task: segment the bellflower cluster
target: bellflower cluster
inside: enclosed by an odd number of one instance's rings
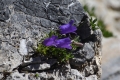
[[[76,38],[76,34],[75,35],[74,37],[71,33],[76,33],[75,31],[77,30],[77,27],[73,25],[74,21],[72,19],[69,23],[59,26],[59,30],[51,31],[48,35],[47,33],[48,37],[43,40],[42,43],[38,44],[38,47],[35,49],[36,53],[40,53],[40,54],[49,58],[54,58],[58,60],[58,62],[66,62],[71,58],[73,58],[73,55],[71,54],[73,50],[75,50],[77,48],[76,45],[80,45],[79,44],[73,41],[73,40],[77,41],[75,40],[79,37]]]
[[[50,36],[52,37],[46,39],[43,41],[43,45],[48,46],[53,46],[59,48],[61,48],[72,49],[71,44],[71,39],[68,37],[60,39],[56,36],[54,35]],[[74,26],[73,25],[74,21],[72,20],[67,24],[61,25],[59,28],[60,34],[64,34],[75,33],[75,31],[78,29]]]

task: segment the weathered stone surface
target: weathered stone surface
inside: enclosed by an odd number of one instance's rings
[[[19,53],[22,55],[29,55],[26,53],[28,53],[26,44],[26,40],[25,39],[21,39],[23,40],[20,40],[20,44]]]
[[[93,75],[88,77],[87,76],[86,80],[98,80],[96,75]]]
[[[0,73],[0,79],[2,80],[3,76],[4,77],[2,73]]]
[[[73,53],[74,57],[74,58],[70,60],[70,64],[76,66],[80,66],[86,62],[87,61],[92,60],[93,56],[94,58],[95,53],[93,49],[89,43],[85,43],[82,49],[78,50],[77,52]]]
[[[38,43],[36,42],[41,39],[41,37],[45,35],[44,33],[48,33],[52,28],[57,28],[62,24],[69,22],[71,19],[75,20],[75,25],[79,25],[79,24],[81,20],[85,14],[83,11],[83,9],[78,1],[65,1],[63,0],[59,2],[60,1],[53,0],[48,1],[44,1],[34,0],[36,1],[28,0],[13,0],[9,1],[3,0],[5,1],[0,1],[1,7],[0,8],[1,13],[0,16],[4,16],[2,17],[0,17],[1,18],[0,27],[0,48],[2,51],[6,51],[6,53],[10,53],[10,55],[14,53],[15,54],[25,55],[33,51],[31,47],[31,45],[34,46]],[[7,12],[2,12],[5,11]],[[20,62],[22,59],[21,57],[21,59]],[[76,16],[78,17],[75,17]],[[12,68],[12,65],[11,66]]]
[[[6,80],[62,80],[60,79],[66,80],[64,79],[69,80],[86,80],[84,78],[78,70],[74,69],[68,70],[67,68],[67,71],[62,71],[65,69],[58,69],[60,70],[56,70],[51,72],[52,71],[45,73],[47,72],[35,73],[35,74],[31,73],[26,73],[28,74],[22,73],[14,72],[7,77]],[[36,73],[38,76],[36,77]]]
[[[24,69],[22,70],[29,71],[33,71],[46,70],[50,69],[52,66],[55,66],[53,65],[57,63],[57,60],[55,59],[42,60],[42,58],[40,57],[34,57],[36,58],[31,58],[29,62],[28,60],[29,64],[25,63],[24,65],[26,64],[27,66],[22,66],[21,70]]]
[[[9,72],[10,73],[6,76],[4,75],[4,79],[7,80],[62,80],[85,80],[85,78],[91,75],[96,75],[99,80],[100,76],[99,72],[100,68],[99,66],[101,65],[99,61],[98,56],[96,59],[96,55],[99,56],[100,50],[95,51],[100,47],[96,45],[102,42],[97,39],[96,41],[91,40],[96,37],[90,36],[93,35],[91,32],[92,31],[89,24],[88,18],[78,0],[26,0],[1,0],[0,3],[0,33],[0,72],[3,74],[1,75],[5,74],[5,72]],[[51,30],[53,29],[53,30],[57,28],[61,25],[66,23],[70,21],[71,19],[75,21],[75,25],[79,27],[78,31],[77,32],[81,39],[81,42],[85,43],[83,49],[78,49],[75,54],[81,64],[77,63],[77,65],[79,65],[79,69],[73,67],[70,65],[76,65],[76,63],[61,66],[57,65],[54,65],[58,62],[54,59],[49,60],[36,57],[32,58],[31,57],[31,55],[35,53],[34,52],[32,47],[37,45],[37,42],[47,33]],[[25,57],[25,56],[29,58],[30,56],[31,60],[25,61],[24,62]],[[34,72],[38,72],[39,77],[35,77],[36,73]],[[95,36],[99,36],[100,39],[102,37],[100,36],[95,33],[94,34]],[[27,72],[29,73],[19,73],[23,71]],[[31,73],[28,72],[30,71]]]
[[[21,64],[22,63],[21,59],[22,61],[22,57],[17,53],[8,53],[8,51],[3,51],[3,49],[0,53],[0,72],[8,71],[12,71],[13,69],[14,68]]]
[[[11,73],[10,76],[7,77],[6,80],[28,80],[27,77],[28,76],[24,73],[21,73],[21,74],[18,72],[13,72],[15,73]]]

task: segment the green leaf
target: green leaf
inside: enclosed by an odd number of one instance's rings
[[[97,22],[97,18],[93,20],[93,23]]]

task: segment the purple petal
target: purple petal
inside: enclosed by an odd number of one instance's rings
[[[71,25],[73,25],[74,21],[75,20],[72,20],[68,23]]]
[[[66,38],[62,39],[56,40],[56,46],[59,48],[63,48],[72,49],[71,44],[70,46],[71,42],[70,38]]]
[[[53,36],[49,38],[48,38],[43,41],[43,45],[48,46],[55,46],[55,41],[57,38],[57,36]]]
[[[73,27],[73,22],[75,21],[71,20],[69,23],[64,25],[60,26],[60,33],[63,34],[70,33],[76,31],[77,29],[74,25]]]

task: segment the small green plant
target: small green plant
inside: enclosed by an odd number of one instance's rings
[[[37,73],[34,75],[37,79],[39,76],[39,74]]]
[[[73,58],[73,56],[70,51],[70,50],[63,49],[61,48],[57,48],[53,46],[51,46],[47,47],[43,45],[40,43],[39,42],[37,49],[36,47],[36,52],[42,54],[42,55],[47,57],[50,58],[54,58],[58,60],[58,62],[65,62],[69,60],[71,58]]]
[[[90,21],[90,25],[92,28],[92,30],[95,30],[99,28],[95,26],[97,26],[96,21],[97,23],[97,19],[93,19],[91,16]]]
[[[100,19],[99,20],[95,19],[93,20],[92,16],[93,17],[97,18],[96,17],[96,16],[94,12],[95,8],[94,7],[90,10],[87,5],[84,5],[84,10],[91,16],[90,20],[90,24],[92,28],[92,30],[98,29],[95,27],[98,26],[101,30],[103,34],[104,37],[112,37],[113,35],[113,33],[107,30],[103,21]]]
[[[59,63],[64,63],[68,61],[70,60],[68,59],[75,57],[72,55],[72,51],[76,49],[79,45],[81,46],[82,44],[77,44],[80,43],[75,41],[78,41],[79,36],[77,36],[75,30],[76,32],[77,28],[76,26],[73,26],[73,20],[72,20],[67,24],[61,25],[59,28],[59,30],[49,31],[51,32],[44,37],[46,38],[44,38],[39,42],[37,47],[35,48],[35,52],[40,54],[49,58],[53,58],[57,59]]]

